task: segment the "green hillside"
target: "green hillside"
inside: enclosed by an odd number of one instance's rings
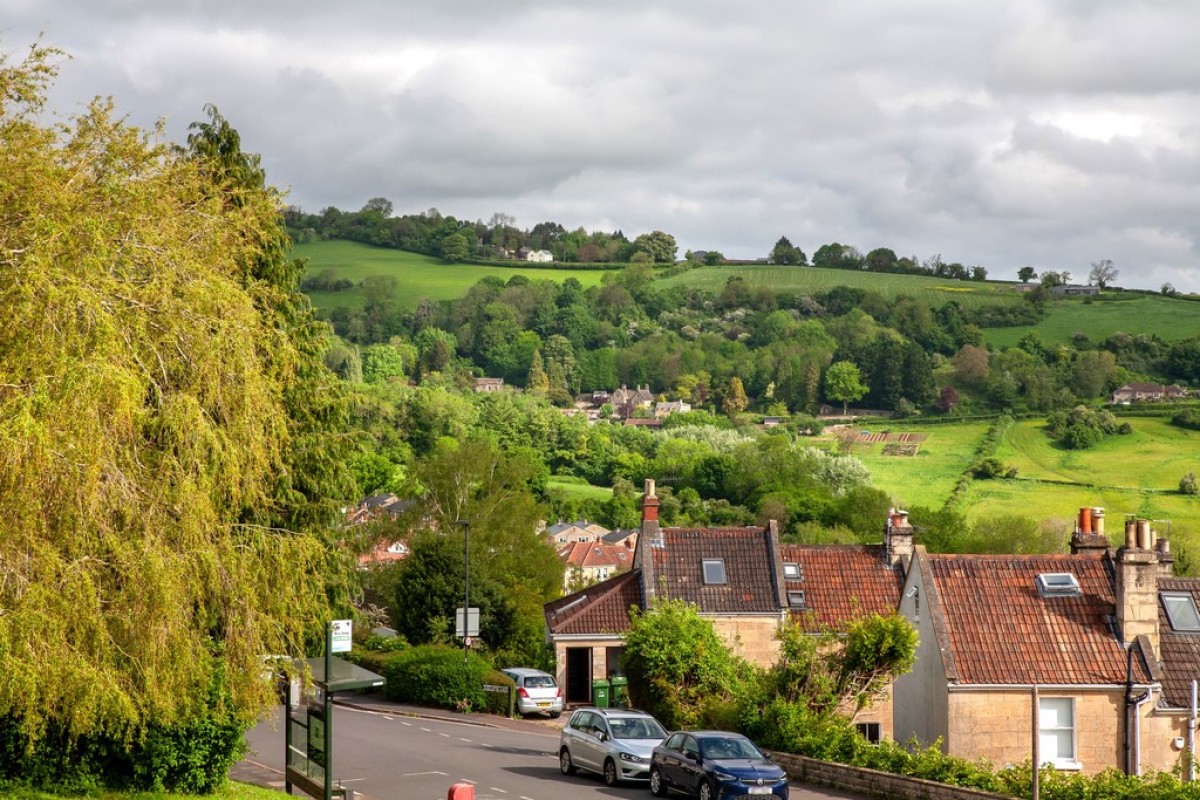
[[[326,310],[341,306],[361,309],[367,300],[359,284],[366,278],[374,276],[392,276],[398,280],[397,302],[405,309],[412,309],[421,298],[447,300],[461,297],[472,285],[485,276],[494,275],[504,280],[518,274],[534,279],[548,279],[560,282],[569,277],[576,277],[585,287],[599,284],[604,272],[597,270],[542,269],[528,266],[492,267],[465,264],[448,264],[439,259],[396,249],[383,248],[342,240],[328,240],[293,246],[292,257],[308,259],[308,275],[315,275],[330,269],[336,277],[349,279],[355,283],[353,288],[337,292],[310,292],[309,296],[315,306]]]
[[[740,277],[752,286],[768,286],[777,291],[792,292],[822,292],[837,286],[847,286],[875,291],[892,298],[903,295],[926,300],[938,306],[954,299],[965,308],[986,304],[1021,302],[1021,297],[1012,291],[1012,283],[959,281],[924,276],[863,272],[806,267],[792,267],[752,264],[729,266],[701,267],[661,281],[662,286],[681,285],[698,286],[715,292],[721,289],[730,277]]]
[[[1125,293],[1111,296],[1118,299],[1088,301],[1078,298],[1055,301],[1049,308],[1048,316],[1033,327],[1048,343],[1069,342],[1074,334],[1081,331],[1093,342],[1100,342],[1116,332],[1135,334],[1155,334],[1168,341],[1194,336],[1200,329],[1200,303],[1154,295]],[[1015,346],[1031,327],[985,329],[984,336],[986,342],[997,347]]]
[[[1110,437],[1094,450],[1076,451],[1061,449],[1044,434],[1042,420],[1023,420],[1012,425],[1001,442],[996,457],[1019,470],[1017,479],[972,481],[961,508],[972,522],[987,516],[1023,516],[1039,521],[1062,519],[1065,526],[1081,506],[1102,506],[1108,511],[1110,539],[1115,540],[1125,513],[1161,521],[1157,527],[1166,532],[1168,524],[1177,543],[1200,548],[1200,498],[1181,495],[1177,492],[1179,477],[1190,471],[1200,473],[1200,432],[1181,429],[1158,417],[1128,418],[1134,430],[1131,435]],[[890,431],[928,435],[916,457],[882,455],[883,444],[864,445],[856,454],[867,466],[876,485],[905,505],[939,507],[946,501],[958,475],[965,469],[987,428],[985,424],[940,425],[888,422]]]

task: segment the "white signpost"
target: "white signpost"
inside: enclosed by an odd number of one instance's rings
[[[466,622],[464,626],[464,608],[459,606],[456,610],[456,622],[455,635],[457,638],[472,637],[477,637],[479,634],[479,607],[471,607],[466,609]]]
[[[331,622],[332,630],[332,643],[331,652],[350,652],[352,649],[352,620],[334,620]]]

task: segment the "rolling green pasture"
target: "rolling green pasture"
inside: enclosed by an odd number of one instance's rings
[[[534,279],[547,279],[559,282],[574,276],[586,287],[599,284],[604,272],[597,270],[541,269],[527,266],[494,267],[465,264],[448,264],[436,258],[388,248],[379,248],[360,243],[341,240],[328,240],[293,246],[292,258],[308,259],[308,274],[314,275],[331,268],[338,278],[348,278],[357,285],[353,288],[339,292],[311,292],[309,296],[314,305],[321,309],[340,307],[363,308],[367,299],[357,284],[369,276],[392,276],[398,279],[397,302],[404,309],[412,309],[421,298],[447,300],[461,298],[471,286],[485,276],[494,275],[506,280],[513,275],[519,274]]]
[[[926,425],[896,421],[886,424],[892,432],[923,433],[930,437],[922,444],[917,456],[882,456],[883,444],[858,445],[854,454],[868,467],[874,486],[887,492],[901,505],[940,508],[945,502],[962,472],[970,465],[977,445],[989,427],[987,423],[972,423],[949,425]],[[881,431],[885,428],[878,424],[863,426],[864,430]]]
[[[837,286],[847,286],[875,291],[889,297],[905,295],[939,305],[954,299],[965,308],[988,304],[1021,302],[1021,298],[1012,291],[1011,284],[959,281],[920,276],[862,272],[806,267],[788,267],[772,265],[735,265],[697,268],[661,281],[660,286],[697,286],[715,292],[720,291],[730,277],[739,276],[752,286],[768,286],[777,291],[806,292],[826,291]]]
[[[560,491],[568,497],[577,499],[605,501],[612,497],[612,488],[591,485],[581,480],[575,480],[559,477],[551,477],[547,482],[547,489],[551,491]]]
[[[1134,430],[1131,435],[1110,437],[1093,451],[1070,451],[1059,448],[1044,434],[1042,420],[1019,421],[1008,429],[996,456],[1019,470],[1017,479],[972,481],[962,508],[971,521],[987,516],[1024,516],[1038,521],[1061,520],[1066,527],[1081,506],[1102,506],[1108,511],[1110,540],[1117,541],[1125,513],[1157,520],[1170,520],[1175,540],[1200,549],[1200,498],[1180,495],[1177,491],[1179,478],[1188,471],[1200,472],[1200,432],[1179,429],[1162,418],[1127,418]],[[888,424],[894,432],[928,433],[929,437],[916,457],[882,456],[883,444],[864,446],[855,454],[868,466],[875,485],[903,504],[938,508],[943,505],[988,427],[983,424],[925,426],[895,422]]]
[[[1197,335],[1200,330],[1200,303],[1158,296],[1129,294],[1123,295],[1121,300],[1084,302],[1080,297],[1056,301],[1048,310],[1048,315],[1038,324],[1030,327],[992,328],[984,330],[984,340],[995,347],[1014,347],[1029,329],[1037,330],[1046,341],[1054,343],[1069,342],[1076,332],[1085,333],[1092,342],[1099,342],[1118,331],[1133,334],[1155,334],[1169,341]]]

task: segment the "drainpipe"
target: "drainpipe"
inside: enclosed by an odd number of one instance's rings
[[[1188,783],[1195,781],[1195,733],[1197,725],[1197,695],[1198,689],[1197,680],[1191,681],[1191,701],[1189,718],[1188,723],[1187,744],[1188,760]]]
[[[1133,704],[1132,691],[1133,691],[1132,670],[1133,651],[1131,646],[1127,646],[1127,673],[1125,693],[1124,697],[1126,718],[1124,729],[1124,736],[1125,774],[1129,775],[1133,773],[1130,730],[1131,726],[1130,709]],[[1131,724],[1136,725],[1136,721]]]
[[[1152,693],[1148,691],[1134,699],[1134,749],[1135,753],[1134,772],[1134,776],[1141,777],[1140,750],[1140,708],[1151,699]]]

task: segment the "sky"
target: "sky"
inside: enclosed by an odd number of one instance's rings
[[[991,278],[1015,280],[1018,267],[1069,272],[1073,282],[1085,282],[1093,262],[1112,260],[1122,287],[1200,291],[1200,2],[1189,0],[626,0],[586,3],[579,0],[0,0],[0,51],[15,60],[37,39],[68,52],[50,99],[55,113],[72,114],[97,95],[110,96],[132,122],[148,127],[164,119],[168,138],[179,142],[210,102],[240,132],[244,150],[260,153],[270,181],[305,211],[360,209],[373,197],[390,199],[397,214],[427,211],[485,222],[499,211],[527,230],[540,222],[636,235],[664,230],[685,250],[717,250],[731,258],[764,258],[782,235],[810,255],[828,242],[985,267]]]

